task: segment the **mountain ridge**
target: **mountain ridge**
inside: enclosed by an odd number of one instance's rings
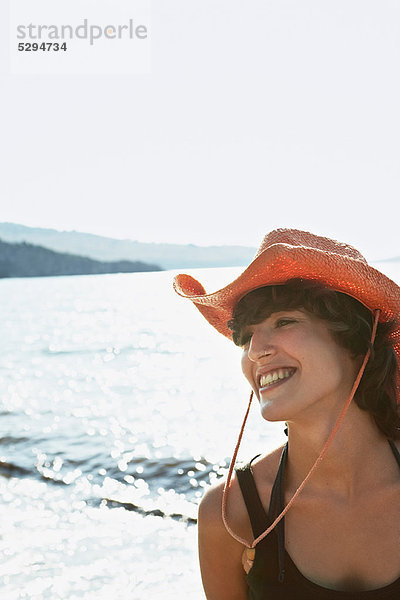
[[[119,273],[145,272],[162,270],[159,266],[138,261],[134,262],[125,260],[104,262],[73,254],[57,252],[44,247],[23,242],[17,243],[9,243],[0,239],[0,278],[60,276]]]
[[[147,242],[139,242],[135,240],[120,240],[95,234],[72,231],[59,231],[55,229],[31,227],[8,222],[0,223],[0,238],[9,243],[18,243],[25,242],[44,247],[54,251],[83,256],[96,260],[105,261],[131,260],[159,265],[163,269],[242,266],[249,264],[254,257],[257,248],[242,246],[204,246]]]

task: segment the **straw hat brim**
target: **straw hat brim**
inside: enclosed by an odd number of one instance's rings
[[[400,287],[379,271],[367,264],[365,260],[324,251],[316,248],[298,247],[283,243],[276,243],[261,251],[239,277],[225,287],[213,293],[207,294],[202,284],[189,275],[183,274],[175,276],[174,289],[180,296],[190,299],[211,325],[228,338],[232,339],[232,333],[226,324],[232,317],[233,308],[241,298],[254,289],[269,285],[282,284],[293,278],[313,279],[334,290],[345,293],[356,299],[372,311],[380,309],[380,321],[399,320],[400,310]],[[393,344],[400,364],[400,322],[392,335]]]

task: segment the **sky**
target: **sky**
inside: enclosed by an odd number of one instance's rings
[[[280,226],[303,229],[355,245],[371,261],[400,255],[398,230],[400,187],[400,3],[395,1],[345,0],[252,0],[154,0],[147,5],[150,12],[151,67],[148,73],[64,74],[11,73],[9,58],[13,40],[7,4],[1,3],[0,113],[1,137],[0,220],[35,226],[81,231],[148,242],[191,243],[201,245],[228,244],[258,246],[265,233]],[[67,0],[53,0],[61,9]],[[128,64],[131,59],[128,51],[124,56]]]

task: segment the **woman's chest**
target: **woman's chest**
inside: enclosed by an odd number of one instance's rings
[[[347,506],[341,502],[325,504],[311,501],[300,502],[285,516],[285,547],[296,567],[306,578],[321,586],[339,590],[360,591],[379,588],[388,585],[400,577],[400,507],[399,496],[394,495],[389,498],[387,494],[380,502],[376,496],[371,502],[367,499],[356,506]]]

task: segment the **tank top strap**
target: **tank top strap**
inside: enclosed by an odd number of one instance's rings
[[[390,439],[389,438],[389,443],[395,458],[400,468],[400,453],[393,441]]]
[[[287,442],[282,452],[279,466],[271,493],[269,509],[269,516],[272,523],[284,508],[284,478],[287,460],[288,450],[288,442]],[[277,536],[278,550],[278,564],[279,572],[278,579],[281,584],[284,580],[285,574],[285,537],[284,518],[282,518],[274,529]]]
[[[253,534],[255,538],[262,534],[283,509],[284,503],[284,493],[283,489],[284,475],[287,459],[288,443],[286,443],[282,453],[278,470],[271,493],[269,508],[269,513],[267,514],[260,499],[251,468],[251,464],[259,455],[256,456],[246,464],[235,468],[236,474],[252,527]],[[283,583],[285,575],[285,544],[284,519],[282,519],[275,528],[273,534],[277,535],[278,555],[278,581]]]
[[[272,521],[279,515],[282,510],[284,503],[284,477],[287,460],[288,450],[288,443],[287,441],[282,452],[278,469],[271,493],[269,508],[269,516]]]
[[[270,521],[260,499],[251,468],[251,463],[260,455],[256,455],[252,460],[245,464],[235,467],[236,476],[237,476],[242,495],[246,506],[251,525],[254,538],[258,537],[269,525]]]

